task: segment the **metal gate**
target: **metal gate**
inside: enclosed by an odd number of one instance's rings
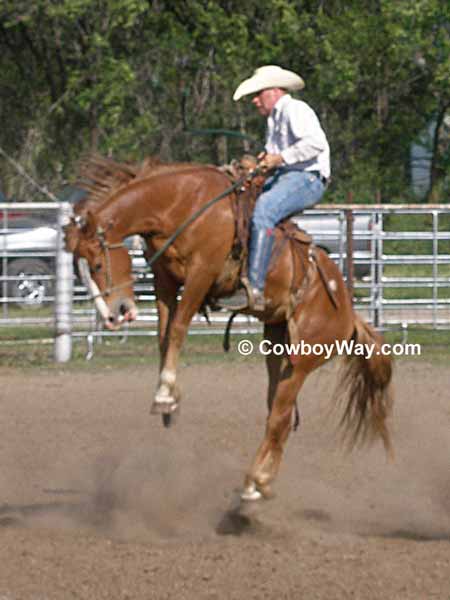
[[[304,214],[327,223],[320,233],[320,245],[328,248],[347,278],[356,309],[380,330],[416,328],[450,329],[450,205],[322,205]],[[48,336],[34,336],[30,343],[45,340],[55,344],[55,358],[59,361],[70,360],[73,337],[84,337],[92,349],[94,340],[107,336],[154,336],[157,330],[157,319],[151,273],[145,267],[142,250],[130,244],[136,281],[135,288],[140,314],[137,321],[120,334],[103,331],[83,287],[73,278],[72,257],[63,250],[62,227],[72,208],[67,203],[53,204],[15,204],[1,204],[0,213],[0,282],[1,298],[0,335],[10,329],[24,327],[47,328]],[[222,334],[229,315],[224,311],[210,313],[210,326],[204,316],[197,315],[191,324],[190,334]],[[239,315],[234,322],[233,333],[252,333],[261,331],[261,325],[253,318]],[[26,228],[16,228],[19,217],[25,219],[40,219],[43,225]],[[28,273],[25,267],[31,263],[42,266],[42,273]],[[367,223],[364,229],[352,227],[356,223]]]

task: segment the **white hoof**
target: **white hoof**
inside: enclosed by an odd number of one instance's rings
[[[154,404],[159,405],[167,405],[176,404],[177,400],[173,394],[173,388],[166,383],[161,383],[156,391],[154,400]]]
[[[172,414],[177,410],[179,405],[177,401],[174,397],[170,396],[156,396],[153,403],[151,410],[151,414]]]
[[[257,489],[255,484],[253,484],[244,489],[240,496],[242,501],[254,501],[259,500],[263,497],[261,493]]]
[[[159,390],[155,396],[154,401],[154,402],[158,404],[176,404],[177,402],[176,398],[172,395],[162,392],[164,393],[159,393]]]

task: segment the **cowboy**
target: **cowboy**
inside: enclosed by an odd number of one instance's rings
[[[252,219],[248,274],[248,281],[243,281],[244,287],[238,289],[231,297],[220,299],[220,306],[236,311],[248,308],[255,311],[263,311],[265,307],[264,286],[274,240],[274,227],[282,220],[293,214],[317,204],[325,191],[330,174],[329,146],[324,132],[314,111],[307,103],[293,98],[288,92],[305,88],[301,77],[293,72],[274,65],[268,65],[257,69],[252,76],[241,83],[232,97],[236,101],[246,95],[253,95],[252,103],[267,120],[265,152],[259,156],[259,166],[264,170],[271,172],[257,201]]]

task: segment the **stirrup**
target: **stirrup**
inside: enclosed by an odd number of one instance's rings
[[[248,293],[247,288],[238,288],[231,296],[223,298],[219,298],[217,301],[217,305],[223,308],[234,312],[238,312],[245,309],[249,308],[249,297]]]
[[[246,310],[246,309],[257,312],[263,312],[266,307],[264,292],[252,286],[247,278],[242,278],[241,282],[243,287],[238,288],[231,296],[224,298],[219,298],[217,301],[217,305],[225,309],[235,312]]]

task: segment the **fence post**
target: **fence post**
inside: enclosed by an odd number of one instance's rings
[[[380,328],[382,324],[383,291],[383,267],[382,263],[383,247],[383,242],[382,238],[383,230],[383,214],[381,210],[377,210],[375,213],[375,221],[373,229],[374,235],[374,259],[375,264],[374,279],[372,283],[373,289],[373,324],[376,328]]]
[[[352,304],[354,299],[354,273],[353,250],[353,223],[354,221],[353,210],[349,209],[345,209],[346,221],[346,266],[347,286]]]
[[[55,324],[55,332],[54,357],[56,362],[66,362],[71,359],[72,351],[72,309],[73,287],[73,258],[72,254],[65,251],[63,226],[67,224],[72,214],[72,208],[70,204],[66,202],[62,202],[59,206],[58,215],[58,230],[56,254],[56,286],[54,310]]]

